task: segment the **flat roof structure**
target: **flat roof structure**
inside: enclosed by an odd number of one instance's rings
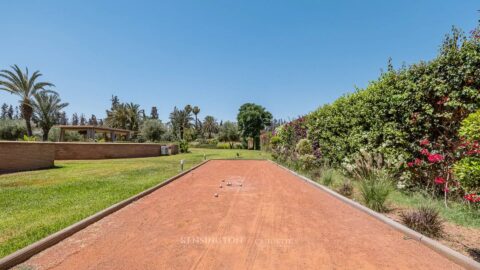
[[[56,127],[60,128],[60,135],[59,140],[60,142],[64,141],[65,131],[76,131],[80,133],[85,135],[87,139],[95,139],[95,133],[103,133],[106,139],[108,134],[110,134],[110,139],[112,142],[116,141],[117,135],[124,136],[128,139],[130,138],[132,131],[123,129],[111,128],[102,126],[84,125],[59,125]]]

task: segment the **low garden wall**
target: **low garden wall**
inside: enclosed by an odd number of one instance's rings
[[[62,142],[58,143],[55,143],[55,160],[78,160],[101,159],[124,158],[147,157],[161,156],[161,147],[166,145],[141,143],[73,143]],[[179,152],[169,153],[170,154],[175,154]]]
[[[0,173],[42,169],[50,168],[54,166],[55,152],[55,145],[51,143],[29,142],[2,142],[0,144]]]
[[[2,173],[50,168],[54,166],[54,160],[86,160],[101,159],[124,158],[148,157],[161,156],[161,148],[166,145],[157,144],[135,143],[75,143],[61,142],[57,143],[41,142],[20,142],[0,141],[0,173]],[[168,145],[168,155],[173,155],[178,154],[178,145]]]

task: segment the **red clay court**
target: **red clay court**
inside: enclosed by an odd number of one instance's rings
[[[268,161],[233,161],[219,160],[209,162],[145,197],[110,215],[35,256],[23,264],[31,269],[342,269],[462,269],[457,265],[414,240],[405,240],[402,234],[383,223],[301,180],[292,174]]]

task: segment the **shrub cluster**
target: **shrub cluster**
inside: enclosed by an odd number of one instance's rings
[[[3,119],[4,120],[0,120],[0,140],[17,140],[22,138],[27,134],[27,130],[24,121],[19,120]]]
[[[298,151],[295,147],[300,140],[307,139],[311,142],[313,154],[320,165],[327,164],[334,166],[348,165],[355,168],[355,157],[362,151],[382,154],[388,164],[392,164],[393,173],[402,173],[396,179],[409,182],[407,186],[424,187],[433,183],[435,177],[446,177],[438,167],[430,166],[432,173],[419,174],[412,178],[410,170],[406,170],[408,162],[418,159],[437,164],[442,162],[444,170],[449,170],[456,160],[454,157],[460,140],[459,129],[461,121],[480,107],[480,40],[474,35],[468,37],[457,29],[453,29],[452,33],[447,35],[436,58],[427,62],[422,62],[395,70],[389,62],[388,68],[377,80],[373,81],[364,89],[358,89],[353,93],[343,96],[332,103],[324,105],[315,111],[280,127],[271,141],[273,157],[281,161],[300,162]],[[428,139],[428,155],[420,151],[426,147],[418,143]]]

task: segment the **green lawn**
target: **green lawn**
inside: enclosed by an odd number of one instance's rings
[[[269,154],[257,151],[237,150],[191,149],[192,153],[161,157],[88,161],[55,161],[56,168],[46,170],[0,175],[0,258],[13,252],[118,202],[166,180],[180,172],[179,161],[185,159],[185,170],[203,161],[204,153],[208,159],[219,158],[235,158],[238,152],[241,158],[270,158]]]

